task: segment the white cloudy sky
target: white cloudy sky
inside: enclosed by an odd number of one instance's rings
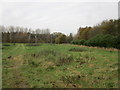
[[[108,2],[109,1],[103,2],[81,2],[54,2],[56,1],[48,2],[33,2],[32,0],[24,2],[14,2],[14,0],[11,2],[7,2],[9,1],[2,2],[2,6],[1,19],[2,17],[0,24],[7,26],[9,25],[20,26],[26,27],[34,29],[39,28],[43,29],[44,28],[49,28],[51,32],[54,32],[59,31],[68,34],[71,32],[74,33],[76,33],[78,28],[81,26],[81,27],[88,26],[92,26],[97,24],[106,19],[117,19],[118,17],[118,5],[117,0],[113,2],[111,0]]]

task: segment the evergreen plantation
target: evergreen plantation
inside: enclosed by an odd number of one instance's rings
[[[75,44],[83,45],[92,46],[107,47],[109,47],[120,48],[120,39],[119,41],[120,35],[120,19],[116,20],[114,20],[110,19],[112,20],[107,20],[102,22],[102,23],[97,25],[93,27],[88,27],[82,28],[80,27],[76,36],[75,35],[75,40],[74,40],[70,43]]]

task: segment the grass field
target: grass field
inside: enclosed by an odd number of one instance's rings
[[[93,48],[81,47],[69,45],[49,44],[40,44],[39,46],[35,46],[31,44],[3,44],[2,51],[3,77],[3,88],[110,88],[112,87],[117,88],[118,86],[118,52],[116,51],[108,50]]]

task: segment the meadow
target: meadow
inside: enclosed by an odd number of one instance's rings
[[[37,44],[33,44],[25,43],[27,44],[19,43],[3,43],[2,48],[2,70],[3,88],[118,88],[118,51],[102,49],[100,48],[95,48],[81,47],[72,45],[58,44],[40,44],[42,43]]]

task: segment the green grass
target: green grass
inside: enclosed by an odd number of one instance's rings
[[[111,51],[100,49],[95,48],[79,47],[74,46],[70,45],[48,44],[41,44],[38,46],[29,46],[25,44],[11,44],[7,43],[11,46],[5,46],[3,45],[2,57],[3,69],[3,88],[117,88],[118,86],[118,52],[116,51]]]

